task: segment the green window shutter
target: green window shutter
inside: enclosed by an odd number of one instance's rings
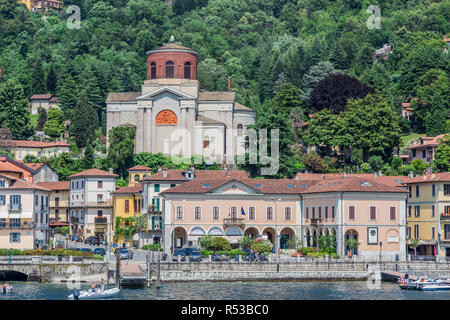
[[[152,230],[154,230],[154,218],[156,217],[152,217]]]
[[[160,184],[155,184],[154,187],[154,191],[156,192],[160,192]]]
[[[155,200],[157,200],[156,204],[157,202],[157,211],[161,210],[160,209],[160,199],[159,198]]]

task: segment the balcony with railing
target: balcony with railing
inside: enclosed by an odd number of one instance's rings
[[[68,224],[68,223],[67,219],[63,219],[60,217],[56,218],[49,218],[49,222],[50,226],[52,224]]]
[[[10,204],[9,209],[10,210],[8,210],[10,214],[19,213],[23,212],[22,211],[22,209],[21,204]]]
[[[12,222],[8,219],[4,219],[6,220],[2,222],[0,222],[0,229],[7,229],[5,228],[12,229],[30,229],[34,228],[34,224],[31,220],[31,219],[16,221]]]
[[[70,206],[73,207],[91,207],[98,208],[111,207],[114,205],[113,204],[112,200],[100,200],[96,201],[89,202],[81,201],[70,201]]]
[[[224,227],[229,227],[234,226],[241,227],[241,228],[245,227],[245,219],[243,218],[224,218]]]
[[[161,209],[157,208],[157,206],[155,205],[151,205],[148,210],[148,214],[153,215],[161,215],[162,213]]]
[[[107,224],[107,218],[105,217],[95,217],[94,220],[94,224]]]
[[[450,213],[446,213],[445,212],[441,213],[441,220],[450,220]]]
[[[70,222],[73,223],[78,224],[79,222],[79,218],[75,217],[71,217]]]
[[[319,223],[323,223],[323,219],[313,218],[315,219],[310,219],[310,224],[313,225],[318,225]]]

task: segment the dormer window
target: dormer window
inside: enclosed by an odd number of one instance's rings
[[[166,61],[166,78],[174,78],[174,63],[172,61],[168,61],[167,63]]]

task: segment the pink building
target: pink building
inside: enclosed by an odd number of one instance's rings
[[[436,148],[440,143],[438,140],[444,137],[445,133],[434,137],[422,137],[411,146],[404,148],[410,151],[410,155],[409,162],[417,159],[421,159],[425,162],[429,162],[434,159],[434,152]]]
[[[177,249],[186,246],[198,246],[200,237],[204,235],[222,236],[233,243],[246,234],[256,237],[263,237],[272,241],[275,247],[288,247],[289,242],[294,236],[302,240],[305,246],[317,246],[315,237],[326,234],[337,235],[337,252],[341,257],[349,251],[345,244],[345,239],[356,238],[360,244],[356,254],[364,256],[379,256],[381,242],[382,256],[397,256],[401,260],[406,259],[406,219],[405,212],[407,192],[396,182],[381,182],[371,179],[356,177],[343,178],[312,181],[308,180],[218,179],[204,179],[194,180],[169,189],[160,194],[163,198],[164,232],[163,239],[165,250],[169,252],[174,242]]]

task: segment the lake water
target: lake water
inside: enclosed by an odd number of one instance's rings
[[[450,291],[430,292],[400,290],[395,283],[381,283],[380,289],[370,289],[365,281],[308,282],[277,282],[210,282],[176,283],[162,283],[160,290],[154,287],[133,289],[129,288],[123,288],[119,296],[113,299],[128,300],[276,300],[389,300],[450,300]],[[69,294],[73,293],[73,288],[68,288],[66,284],[47,284],[27,282],[9,282],[14,288],[13,294],[0,294],[0,300],[65,300]],[[90,284],[81,284],[81,290],[86,290],[90,288]]]

